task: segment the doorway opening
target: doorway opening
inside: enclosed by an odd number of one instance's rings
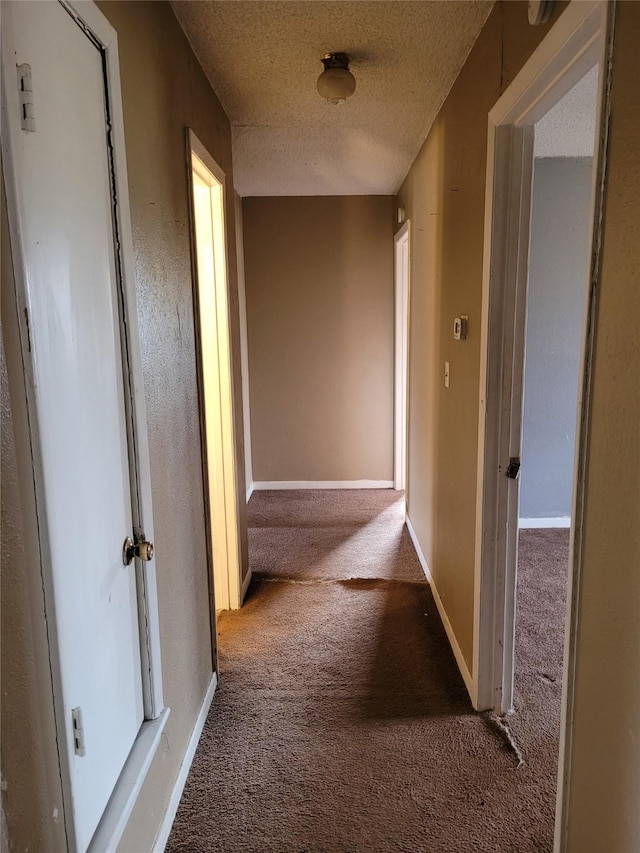
[[[608,58],[611,50],[612,6],[605,2],[571,3],[489,114],[485,263],[483,291],[477,513],[474,683],[476,708],[506,714],[513,711],[519,518],[527,512],[525,501],[532,501],[533,468],[542,465],[540,459],[523,472],[523,502],[521,515],[519,474],[523,455],[523,400],[526,438],[546,424],[535,424],[536,404],[530,395],[538,383],[550,408],[545,420],[559,420],[558,402],[550,403],[549,387],[556,389],[563,370],[574,374],[573,402],[566,400],[563,458],[571,483],[564,485],[564,508],[539,512],[548,525],[572,522],[560,565],[569,564],[565,628],[562,681],[556,833],[556,842],[562,848],[565,807],[567,800],[574,674],[573,662],[577,630],[575,603],[580,594],[584,464],[587,442],[591,367],[600,265],[600,228],[605,169],[609,96]],[[524,396],[528,284],[532,281],[532,307],[540,295],[533,290],[536,265],[552,256],[550,236],[532,235],[532,196],[535,204],[541,179],[557,183],[553,195],[558,202],[558,166],[534,168],[536,124],[539,138],[558,105],[560,125],[566,125],[566,104],[560,102],[577,85],[592,91],[594,152],[586,187],[587,211],[583,224],[584,242],[579,252],[582,270],[568,303],[562,310],[561,301],[569,291],[565,280],[552,282],[554,293],[541,301],[549,316],[531,316],[530,332],[538,331],[529,343],[529,406]],[[553,349],[544,339],[563,311],[569,312],[559,331],[562,344],[573,334],[572,354],[551,367],[536,362],[536,348]],[[553,267],[556,279],[567,278],[557,258]],[[548,436],[541,439],[547,460],[551,444]],[[576,175],[563,178],[575,193]],[[551,480],[547,477],[542,492],[549,498]],[[530,249],[541,242],[542,246],[530,258]],[[533,217],[540,218],[539,199]],[[567,510],[567,490],[572,494]]]
[[[406,489],[407,453],[407,402],[409,302],[410,272],[410,222],[406,221],[395,235],[394,240],[395,302],[395,357],[394,430],[394,489],[402,491]]]
[[[598,78],[597,65],[535,125],[533,177],[525,319],[518,527],[516,543],[513,684],[513,711],[508,724],[516,743],[529,745],[525,759],[535,769],[541,803],[550,811],[554,804],[557,765],[560,745],[562,682],[574,482],[578,403],[581,381],[581,356],[586,340],[585,314],[587,301],[591,232],[591,198]],[[536,731],[535,742],[527,735]]]
[[[519,532],[516,547],[516,597],[513,707],[541,705],[556,738],[559,726],[568,567],[582,353],[585,344],[591,229],[591,198],[598,89],[598,66],[594,66],[535,126],[533,177],[526,308],[521,425],[521,473],[519,485]]]
[[[225,212],[225,175],[194,134],[189,130],[188,139],[189,163],[191,179],[195,266],[194,304],[198,345],[198,360],[205,505],[213,579],[213,612],[240,608],[242,594],[237,499],[237,481],[228,289]]]

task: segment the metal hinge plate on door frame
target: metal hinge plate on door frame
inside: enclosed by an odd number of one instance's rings
[[[36,128],[35,123],[35,112],[32,80],[31,67],[27,62],[17,66],[18,88],[20,103],[20,107],[21,129],[30,132],[35,132]]]
[[[74,751],[76,755],[83,757],[86,755],[85,740],[82,716],[82,711],[81,707],[72,708],[72,721],[74,744]]]

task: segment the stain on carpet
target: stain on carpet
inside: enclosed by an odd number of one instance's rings
[[[220,615],[220,682],[189,776],[166,850],[232,853],[419,853],[459,853],[470,850],[509,853],[552,850],[562,656],[563,586],[566,581],[566,546],[551,530],[539,538],[521,535],[516,697],[517,713],[507,719],[509,735],[472,710],[428,585],[404,527],[403,503],[393,491],[339,492],[255,492],[249,504],[250,552],[254,578],[243,610]],[[527,760],[519,768],[517,749]]]

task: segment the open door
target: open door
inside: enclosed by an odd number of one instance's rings
[[[409,297],[410,255],[410,224],[407,220],[396,234],[394,238],[395,286],[395,360],[394,423],[394,487],[397,491],[406,489],[407,456],[407,417],[408,345]]]
[[[192,197],[195,267],[195,318],[198,338],[201,422],[204,453],[203,463],[208,526],[214,586],[214,610],[238,609],[242,603],[240,544],[237,507],[237,476],[228,290],[225,213],[225,175],[193,133],[188,131],[188,150]]]
[[[608,84],[605,58],[610,28],[608,3],[572,3],[489,114],[489,130],[482,329],[478,487],[475,641],[476,708],[506,713],[513,708],[514,642],[520,463],[522,426],[525,331],[535,126],[594,66],[600,65],[596,129],[600,129],[606,112],[605,95]],[[573,580],[579,578],[582,492],[582,460],[585,449],[593,323],[589,321],[595,308],[600,215],[605,157],[606,132],[598,132],[594,157],[591,202],[592,241],[587,248],[591,257],[583,322],[583,346],[578,414],[570,560],[569,616],[571,612],[571,596],[579,593]],[[571,624],[566,633],[568,648],[574,640]]]

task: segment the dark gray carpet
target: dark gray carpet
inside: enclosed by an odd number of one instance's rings
[[[171,851],[220,851],[226,853],[354,853],[358,851],[458,853],[462,851],[550,851],[552,847],[560,683],[564,583],[566,574],[566,532],[534,531],[522,533],[520,616],[518,638],[517,714],[510,722],[527,764],[521,767],[493,724],[470,707],[431,595],[404,527],[402,503],[392,491],[255,493],[249,505],[251,565],[256,576],[243,611],[220,615],[221,679],[166,850]]]

